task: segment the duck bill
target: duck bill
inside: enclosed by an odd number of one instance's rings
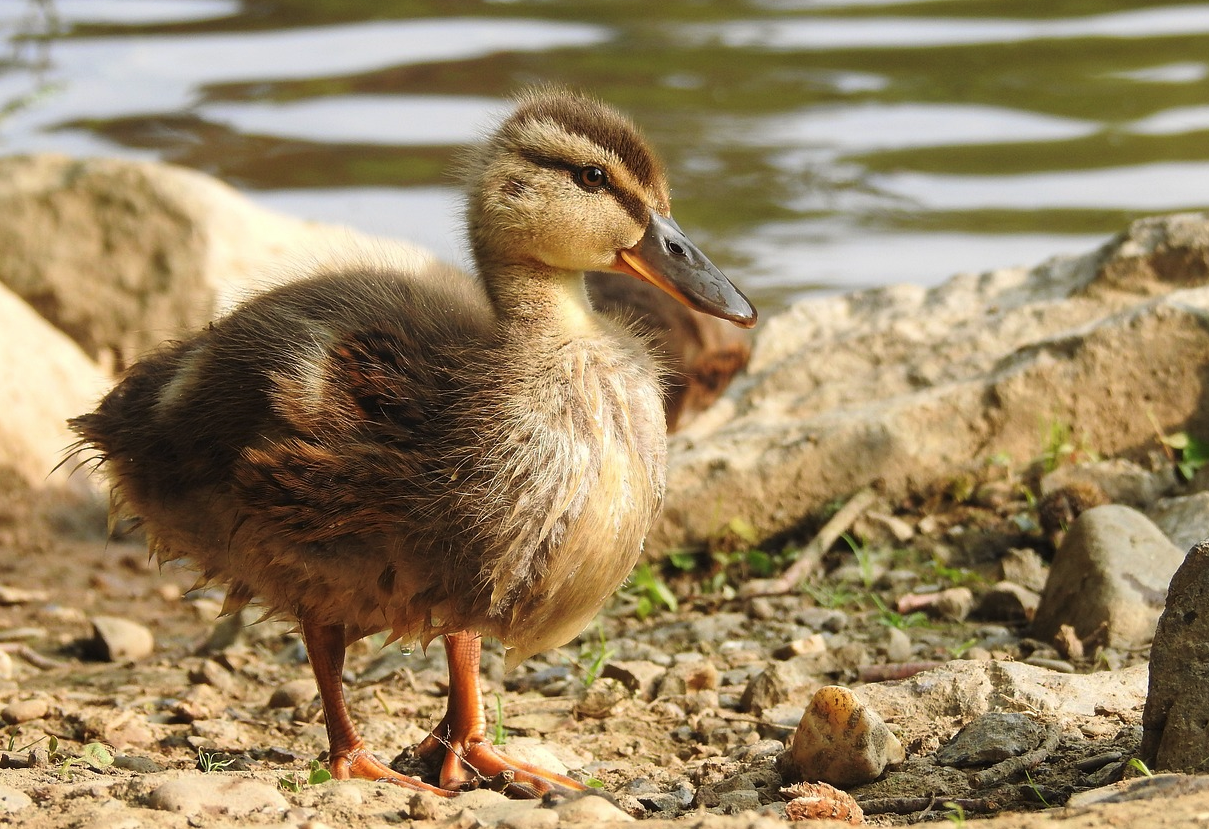
[[[704,313],[727,320],[746,328],[754,327],[758,314],[746,297],[709,260],[688,238],[673,220],[652,211],[646,232],[636,245],[618,252],[613,269],[637,277],[659,288],[689,307]]]

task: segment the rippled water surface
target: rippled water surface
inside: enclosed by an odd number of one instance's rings
[[[0,0],[0,153],[44,151],[164,159],[204,170],[231,182],[262,203],[302,216],[416,240],[462,262],[457,190],[447,171],[456,151],[506,108],[509,93],[526,84],[553,81],[591,91],[633,114],[669,162],[677,219],[768,311],[807,293],[907,281],[932,284],[957,271],[1036,262],[1054,253],[1084,251],[1141,214],[1209,207],[1209,3],[1149,3],[1118,0],[739,0],[434,2],[314,0]]]

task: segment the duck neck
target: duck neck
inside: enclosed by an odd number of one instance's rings
[[[483,272],[484,283],[496,313],[505,331],[530,341],[549,337],[563,341],[569,336],[594,333],[599,330],[585,287],[583,273],[527,264],[498,265]]]

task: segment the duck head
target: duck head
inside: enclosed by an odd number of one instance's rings
[[[493,279],[516,278],[519,270],[536,279],[603,269],[628,274],[654,285],[693,309],[751,328],[756,322],[756,312],[745,296],[724,276],[683,232],[671,216],[669,190],[663,168],[643,137],[628,119],[597,101],[567,92],[544,90],[523,95],[516,110],[468,162],[469,194],[468,214],[471,243],[481,272],[491,291]]]

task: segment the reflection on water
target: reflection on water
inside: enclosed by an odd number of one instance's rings
[[[203,169],[238,185],[265,204],[303,216],[418,241],[448,258],[464,262],[450,162],[521,86],[550,81],[593,91],[634,114],[666,156],[672,172],[678,219],[769,310],[805,292],[909,281],[934,284],[956,271],[1036,262],[1056,252],[1085,250],[1139,214],[1209,206],[1209,3],[1108,0],[1093,5],[1073,0],[754,0],[718,4],[600,0],[558,5],[538,0],[447,0],[434,16],[405,0],[350,5],[323,0],[0,0],[0,149],[159,158]]]

